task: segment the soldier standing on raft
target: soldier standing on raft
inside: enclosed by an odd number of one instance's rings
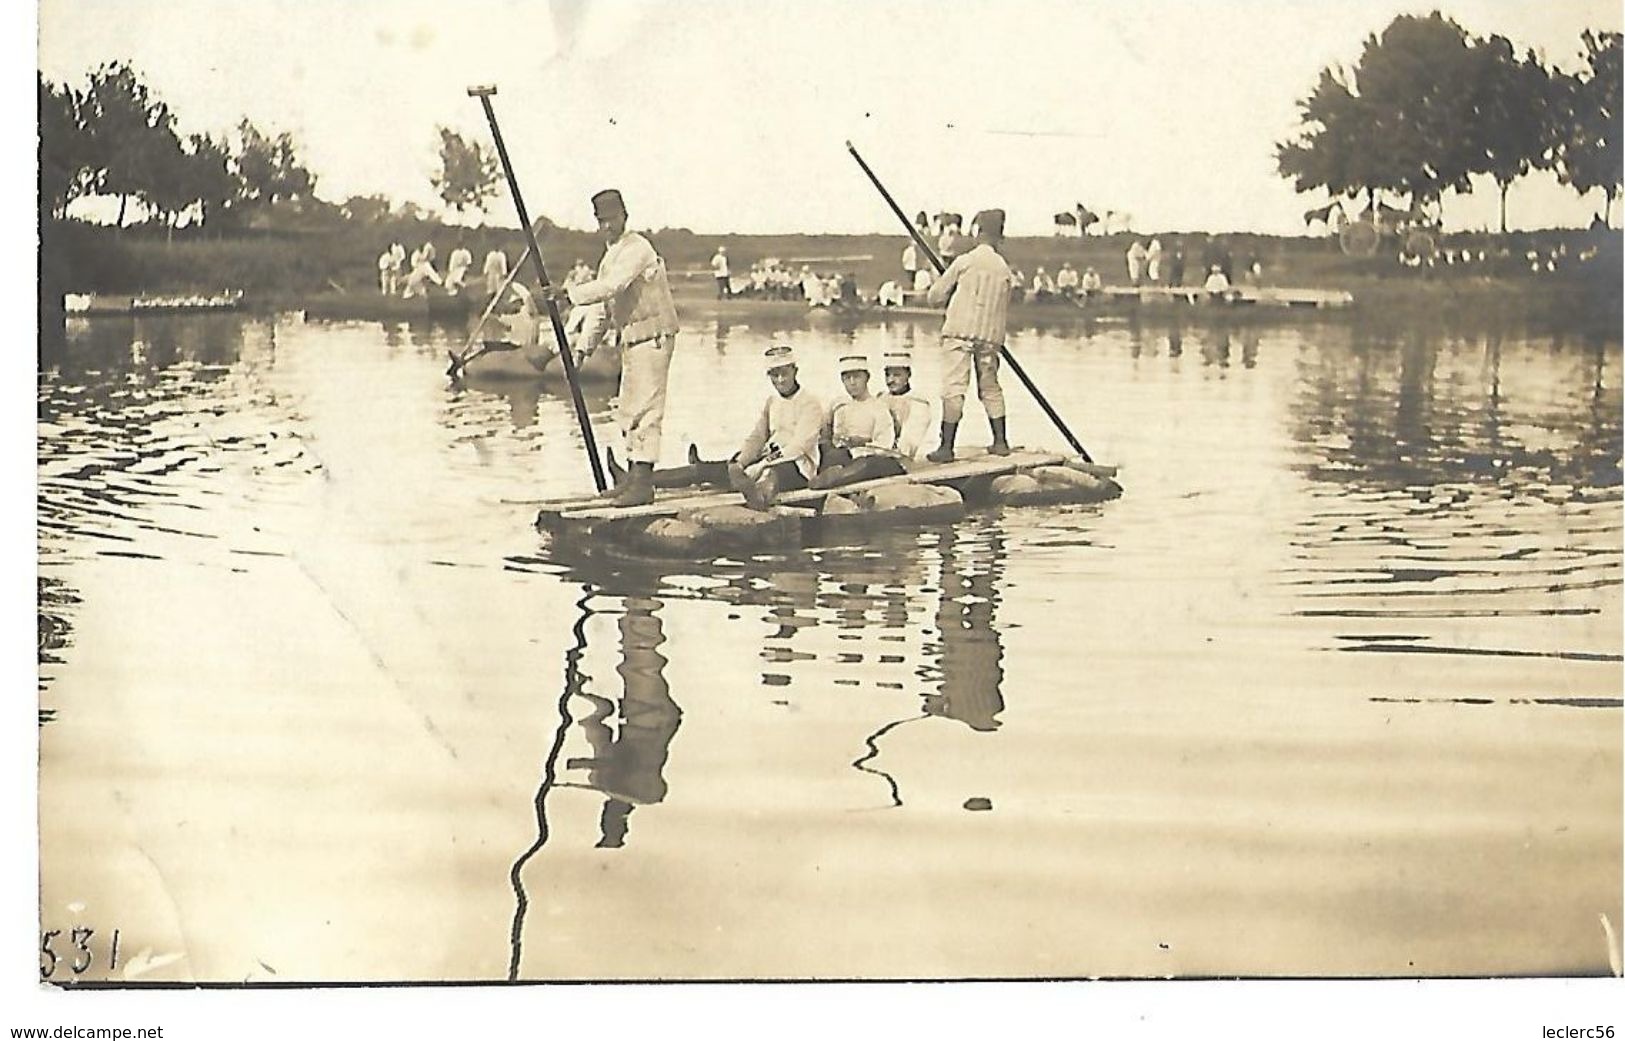
[[[988,415],[993,439],[988,451],[998,456],[1011,454],[1007,434],[1005,401],[999,381],[1000,351],[1005,342],[1011,273],[1008,265],[997,249],[1003,238],[1005,211],[991,208],[978,214],[972,224],[978,241],[976,247],[956,259],[931,286],[927,298],[932,305],[948,305],[941,336],[946,353],[943,383],[943,410],[940,447],[926,456],[932,463],[953,461],[955,436],[963,413],[965,395],[974,365],[978,395]]]
[[[606,189],[592,196],[591,203],[607,248],[593,280],[551,289],[554,299],[580,307],[607,302],[609,323],[618,335],[621,348],[621,370],[617,415],[629,464],[627,478],[611,501],[617,506],[647,505],[654,499],[653,469],[659,455],[669,372],[678,322],[664,262],[644,235],[627,230],[627,213],[619,190]]]

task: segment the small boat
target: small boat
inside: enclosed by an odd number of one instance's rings
[[[311,319],[399,321],[435,321],[450,322],[466,320],[484,306],[486,299],[470,294],[451,295],[440,292],[410,298],[372,293],[323,292],[302,297],[293,306]]]
[[[144,294],[140,295],[80,294],[70,293],[64,295],[64,311],[70,315],[124,315],[236,310],[241,305],[243,294],[242,290],[228,290],[212,294]]]
[[[484,380],[538,380],[563,382],[565,378],[564,366],[558,362],[556,351],[537,346],[525,347],[507,340],[486,340],[461,369],[466,378]],[[578,369],[577,377],[587,383],[602,383],[618,380],[620,372],[619,350],[606,345],[590,355]]]

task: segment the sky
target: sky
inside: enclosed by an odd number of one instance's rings
[[[432,205],[438,124],[488,143],[489,131],[469,84],[496,84],[495,107],[529,210],[570,226],[590,226],[589,194],[605,185],[622,188],[635,226],[743,233],[891,230],[893,219],[843,148],[850,138],[907,210],[1006,208],[1012,234],[1048,234],[1054,213],[1075,204],[1130,213],[1138,230],[1238,230],[1298,234],[1303,210],[1324,199],[1298,195],[1274,171],[1274,146],[1296,128],[1296,104],[1327,64],[1355,62],[1365,39],[1397,15],[1441,9],[1474,34],[1500,33],[1565,68],[1578,67],[1582,28],[1621,29],[1620,5],[1600,0],[1462,0],[1417,4],[1379,0],[1175,0],[995,3],[984,0],[755,0],[388,0],[42,0],[38,10],[40,70],[53,81],[78,83],[102,61],[128,59],[175,112],[182,131],[225,131],[246,115],[262,128],[293,133],[325,199],[375,192]],[[1547,176],[1516,186],[1508,202],[1512,226],[1582,225],[1601,204],[1601,192],[1583,201]],[[1469,199],[1446,198],[1446,226],[1474,228],[1496,223],[1497,195],[1489,182]],[[493,221],[514,223],[506,191],[489,207]]]

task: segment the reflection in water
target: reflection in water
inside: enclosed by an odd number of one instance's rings
[[[1003,535],[993,523],[981,525],[975,536],[968,538],[956,527],[945,528],[932,534],[940,563],[938,608],[936,614],[939,690],[925,697],[926,712],[958,721],[977,731],[992,731],[1000,725],[998,714],[1005,708],[1001,693],[1003,647],[994,623],[1004,565]]]
[[[657,649],[666,641],[658,612],[662,605],[658,598],[626,597],[618,622],[621,658],[617,671],[623,680],[623,694],[618,704],[582,688],[581,694],[593,704],[593,712],[582,720],[582,727],[593,756],[568,760],[569,769],[588,768],[588,785],[607,796],[602,814],[600,848],[620,848],[624,843],[633,806],[659,803],[667,793],[663,772],[671,741],[680,725],[681,711],[672,699],[662,671],[668,660]],[[616,730],[604,721],[615,713]]]

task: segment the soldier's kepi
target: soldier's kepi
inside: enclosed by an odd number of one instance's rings
[[[1007,436],[1005,403],[998,376],[1001,350],[1005,344],[1011,271],[998,250],[1003,238],[1005,211],[991,208],[977,214],[973,226],[978,242],[975,248],[957,257],[929,288],[928,299],[934,305],[948,304],[942,331],[942,344],[945,350],[942,398],[942,438],[940,447],[926,457],[935,463],[954,459],[954,443],[973,366],[976,378],[977,392],[987,414],[992,432],[991,454],[1006,455],[1011,451]]]
[[[617,418],[629,464],[627,476],[612,500],[617,507],[650,503],[654,498],[653,469],[659,455],[669,371],[678,323],[664,262],[644,235],[627,230],[627,211],[619,190],[606,189],[591,196],[591,205],[607,247],[594,278],[565,288],[556,288],[553,293],[577,307],[606,303],[609,325],[617,332],[622,356]]]

